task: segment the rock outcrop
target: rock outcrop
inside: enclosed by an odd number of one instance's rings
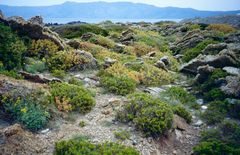
[[[240,98],[240,76],[229,76],[227,77],[226,78],[227,83],[226,85],[221,87],[221,89],[225,94],[236,97],[236,98]]]
[[[208,55],[208,54],[211,55],[216,55],[217,54],[224,49],[228,48],[227,47],[227,44],[225,43],[220,43],[218,44],[211,44],[206,47],[202,52],[203,54]]]
[[[52,41],[57,45],[58,45],[60,50],[63,50],[65,47],[66,46],[63,40],[54,32],[53,32],[48,28],[43,26],[43,21],[42,17],[39,16],[33,17],[28,21],[26,21],[21,17],[16,16],[5,19],[3,16],[0,16],[0,23],[3,23],[10,26],[13,30],[17,32],[19,36],[26,36],[32,39],[38,40],[39,39],[48,39]]]

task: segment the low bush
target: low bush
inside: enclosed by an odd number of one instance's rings
[[[222,90],[218,88],[214,88],[212,89],[208,92],[204,93],[204,100],[208,101],[223,100],[227,97],[224,93],[225,92],[221,91]]]
[[[26,50],[26,48],[23,42],[11,29],[11,28],[0,23],[0,62],[2,62],[5,70],[11,70],[17,68],[21,68],[22,66],[23,55]]]
[[[1,74],[17,79],[23,79],[23,78],[17,71],[13,70],[7,71],[9,70],[5,70],[3,65],[0,61],[0,74]]]
[[[65,70],[65,71],[77,65],[80,65],[85,64],[89,62],[89,59],[80,55],[77,53],[73,51],[61,51],[63,52],[59,52],[55,55],[48,59],[47,60],[47,64],[50,70]]]
[[[199,108],[198,103],[197,105],[195,96],[192,95],[183,88],[181,87],[172,87],[168,88],[165,92],[160,93],[161,99],[168,101],[169,103],[176,104],[180,104],[190,106],[192,108]],[[165,98],[168,97],[167,99]]]
[[[83,24],[79,25],[69,25],[59,26],[52,29],[57,32],[61,36],[65,38],[72,39],[72,38],[76,38],[80,37],[85,33],[91,32],[92,33],[104,36],[106,36],[108,35],[108,31],[96,25],[90,24]]]
[[[158,86],[168,84],[174,81],[173,80],[173,79],[170,73],[162,69],[160,69],[154,66],[146,64],[146,65],[143,66],[143,69],[140,70],[140,73],[142,77],[142,81],[141,81],[144,85],[149,86]]]
[[[96,35],[92,37],[92,39],[91,37],[89,41],[92,43],[102,46],[108,48],[112,49],[112,47],[113,49],[115,45],[114,41],[111,41],[113,40],[106,38],[108,37],[104,37],[99,35]]]
[[[221,32],[225,34],[234,32],[237,30],[235,28],[230,25],[226,24],[212,24],[208,26],[207,29],[210,30],[217,31]]]
[[[52,70],[51,73],[52,71],[52,76],[62,79],[65,79],[63,78],[67,75],[66,74],[64,70]]]
[[[225,120],[221,123],[215,128],[208,129],[202,132],[200,144],[194,147],[194,154],[198,155],[203,154],[231,154],[236,155],[240,153],[240,127],[238,123],[238,122],[230,120]]]
[[[122,131],[114,132],[115,138],[119,139],[123,141],[130,138],[131,136],[130,132],[123,130]]]
[[[140,57],[149,53],[153,51],[154,49],[151,47],[147,45],[142,42],[138,42],[133,45],[133,48],[132,55],[133,53],[137,55],[136,56]]]
[[[34,74],[37,73],[41,73],[45,71],[46,69],[47,71],[47,68],[45,62],[36,60],[29,60],[30,62],[25,65],[25,70],[30,73]]]
[[[225,102],[221,101],[214,101],[209,103],[208,104],[208,108],[202,115],[202,117],[208,125],[211,125],[219,123],[226,117],[227,113],[227,107]]]
[[[51,95],[51,100],[55,102],[56,104],[57,99],[61,102],[66,102],[66,105],[71,105],[71,110],[78,111],[84,113],[89,112],[95,104],[95,101],[90,92],[81,86],[79,86],[63,83],[52,83],[51,86],[51,90],[50,90],[52,97]]]
[[[165,134],[166,131],[171,128],[172,124],[173,114],[171,107],[167,104],[163,102],[158,99],[154,98],[150,95],[143,93],[136,93],[129,96],[129,103],[124,105],[124,106],[123,110],[119,111],[116,117],[116,119],[122,122],[128,122],[133,121],[136,126],[139,130],[140,130],[147,136],[157,137]]]
[[[117,76],[113,76],[109,75],[110,76],[105,76],[101,77],[101,82],[100,80],[101,85],[107,89],[109,91],[113,93],[114,93],[121,95],[126,95],[130,93],[134,92],[134,91],[136,87],[136,82],[132,79],[126,76],[122,75]]]
[[[173,107],[173,113],[185,119],[187,123],[191,123],[192,119],[192,116],[190,112],[186,110],[187,109],[180,105],[176,105],[174,106]]]
[[[54,55],[59,51],[59,47],[53,42],[49,40],[45,39],[43,40],[32,40],[32,41],[28,48],[28,52],[27,55],[30,56],[35,56],[39,58],[48,57],[50,57]]]
[[[7,112],[15,119],[19,122],[23,124],[26,128],[32,131],[36,131],[44,127],[47,123],[50,117],[50,114],[45,110],[44,109],[37,98],[30,98],[32,97],[23,98],[17,97],[19,98],[15,99],[10,96],[4,96],[1,102],[2,102],[4,108],[6,112]]]
[[[136,150],[134,148],[125,146],[117,143],[107,142],[99,144],[93,144],[85,140],[70,140],[68,141],[63,141],[57,142],[55,146],[55,150],[54,155],[59,155],[80,154],[85,155],[89,154],[94,155],[139,155],[140,153]]]

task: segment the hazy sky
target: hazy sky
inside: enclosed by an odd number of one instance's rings
[[[189,7],[201,10],[240,10],[240,0],[101,0],[104,1],[113,2],[122,1],[126,1],[142,3],[146,3],[151,4],[162,7],[170,6],[181,7],[185,7],[183,8]],[[24,6],[37,6],[50,5],[63,3],[64,2],[68,0],[0,0],[0,4]],[[82,2],[86,2],[99,1],[97,0],[71,0],[70,1]]]

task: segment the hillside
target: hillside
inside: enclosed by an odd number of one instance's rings
[[[234,14],[240,13],[240,11],[204,11],[196,10],[189,8],[182,8],[168,7],[162,8],[151,5],[137,3],[121,2],[110,3],[102,2],[81,3],[71,2],[67,2],[60,5],[47,6],[39,7],[28,7],[20,6],[22,7],[8,6],[0,5],[0,9],[4,12],[6,16],[10,16],[19,15],[25,18],[30,18],[31,16],[40,15],[46,18],[81,18],[86,19],[90,18],[99,19],[97,18],[104,19],[163,19],[181,19],[199,17]]]
[[[163,154],[170,155],[210,155],[227,154],[240,155],[240,29],[226,24],[205,24],[165,22],[151,23],[142,22],[136,23],[113,23],[109,21],[93,24],[74,24],[45,26],[42,16],[35,16],[26,21],[20,16],[5,18],[0,12],[0,154],[27,155],[25,154],[56,155],[155,155]]]

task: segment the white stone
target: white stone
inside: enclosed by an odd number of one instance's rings
[[[205,110],[209,107],[205,106],[201,106],[202,111],[203,110]]]

